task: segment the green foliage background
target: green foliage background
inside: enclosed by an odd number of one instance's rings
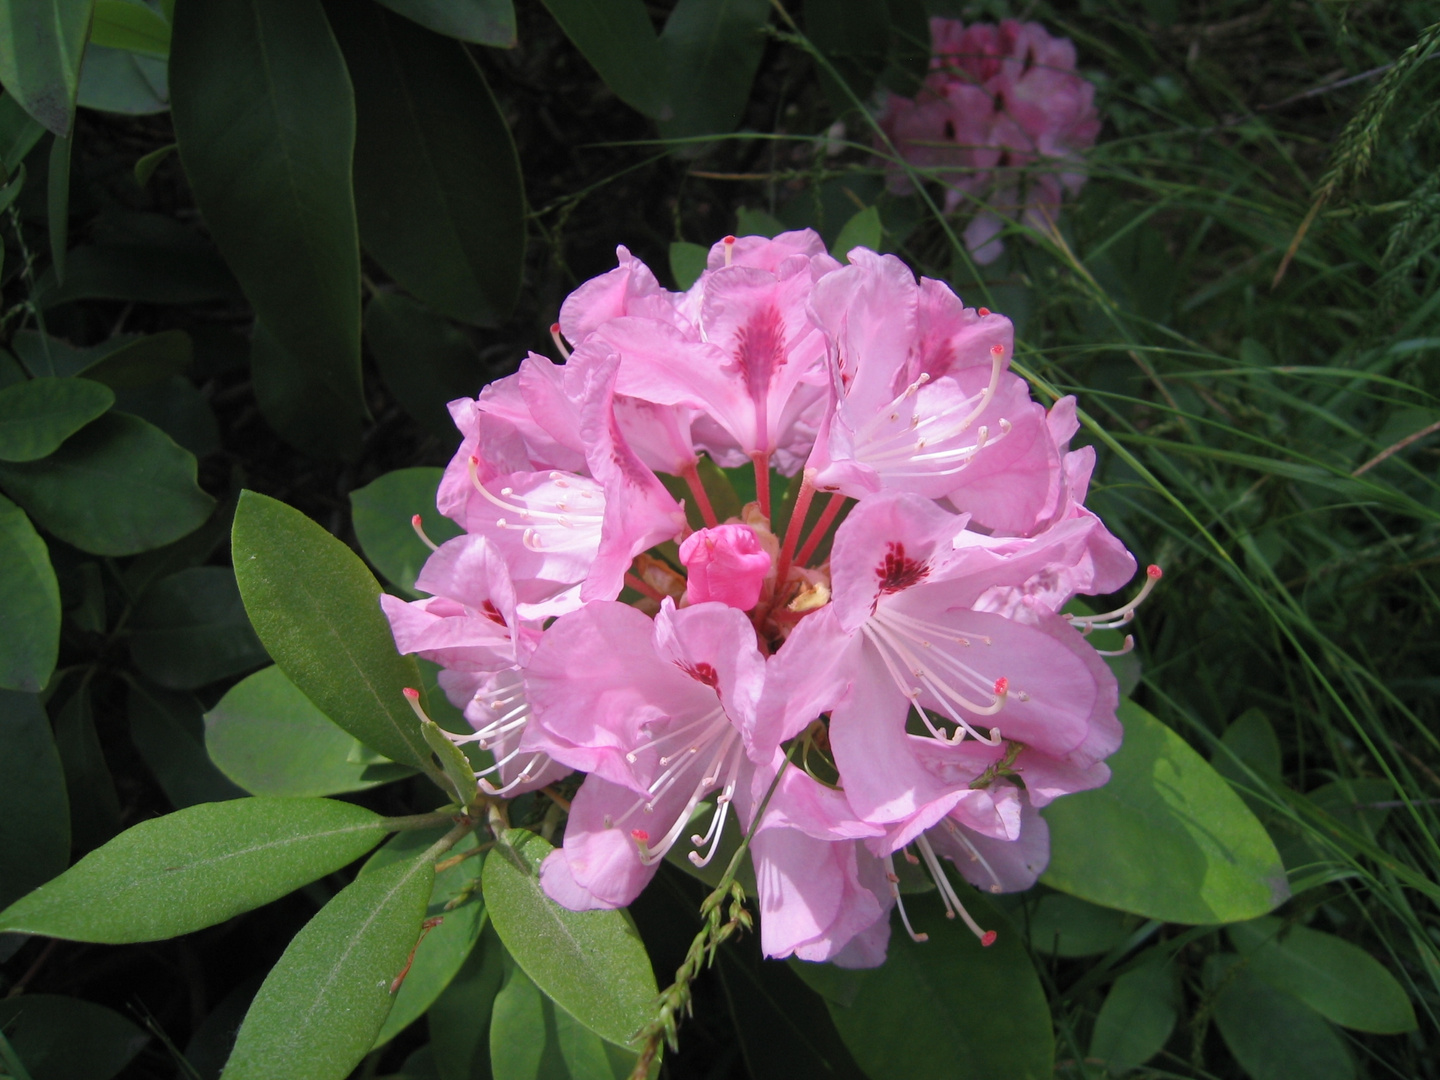
[[[1041,401],[1074,392],[1101,460],[1088,503],[1165,581],[1137,620],[1125,765],[1111,788],[1055,804],[1056,859],[1040,887],[988,910],[1003,944],[981,955],[924,894],[910,902],[932,942],[898,941],[877,973],[765,962],[747,933],[721,946],[662,1072],[675,1077],[1161,1076],[1272,1079],[1434,1076],[1440,984],[1440,635],[1437,631],[1440,199],[1434,6],[1405,0],[1089,0],[1077,5],[905,0],[544,0],[0,0],[0,908],[0,1075],[35,1078],[218,1077],[253,998],[228,1075],[403,1076],[413,1079],[628,1076],[635,1049],[623,1045],[685,956],[707,887],[669,867],[628,914],[567,920],[535,892],[533,868],[562,819],[557,803],[515,799],[488,846],[429,815],[456,786],[397,692],[418,684],[442,726],[464,727],[434,687],[434,668],[396,656],[373,600],[383,587],[408,597],[425,550],[408,528],[412,512],[442,541],[433,487],[457,440],[443,405],[545,351],[559,301],[625,246],[684,285],[719,235],[813,226],[840,255],[856,242],[894,253],[1017,323],[1019,362]],[[871,116],[877,93],[913,91],[928,54],[926,15],[1033,18],[1075,41],[1105,123],[1083,190],[1048,234],[1014,226],[1000,262],[976,268],[922,176],[918,197],[887,194]],[[1234,875],[1187,877],[1204,842],[1184,821],[1214,823]],[[228,869],[175,879],[189,858]],[[412,953],[421,919],[443,917]]]

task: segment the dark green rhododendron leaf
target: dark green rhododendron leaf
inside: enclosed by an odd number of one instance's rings
[[[54,720],[54,732],[70,804],[70,822],[73,845],[82,851],[97,847],[118,833],[121,827],[121,809],[113,778],[96,731],[89,681],[85,678],[64,702]]]
[[[136,606],[131,617],[130,652],[137,667],[157,684],[170,689],[194,689],[263,665],[269,660],[246,615],[232,569],[204,566],[185,569],[150,586]]]
[[[0,495],[0,610],[5,613],[6,630],[0,636],[0,688],[36,693],[46,686],[57,661],[61,616],[61,603],[58,585],[47,548],[24,512]]]
[[[981,894],[962,886],[962,900],[980,925],[998,932],[994,943],[986,949],[959,920],[948,920],[937,893],[908,896],[905,905],[914,928],[929,935],[929,941],[914,943],[894,917],[886,962],[880,968],[854,971],[796,961],[790,967],[827,1000],[835,1025],[859,1066],[873,1080],[979,1080],[1002,1076],[1016,1080],[1048,1080],[1053,1074],[1053,1040],[1046,998],[1019,934]],[[976,1007],[976,987],[985,987],[983,1007]]]
[[[401,295],[387,294],[373,297],[365,312],[365,337],[385,382],[405,410],[450,448],[458,445],[461,437],[446,404],[458,398],[474,398],[488,377],[484,363],[464,332],[439,314]]]
[[[59,136],[68,136],[72,125],[80,68],[92,14],[92,0],[0,0],[0,84],[34,119]]]
[[[170,25],[164,18],[146,6],[119,0],[95,0],[95,10],[90,32],[90,44],[146,54],[163,59],[168,56],[171,36]]]
[[[1111,988],[1096,1019],[1089,1056],[1105,1064],[1109,1075],[1118,1076],[1142,1064],[1164,1048],[1177,1021],[1180,1001],[1178,971],[1161,956],[1152,954],[1150,959],[1119,976]]]
[[[523,179],[510,130],[481,72],[463,46],[373,5],[357,5],[339,0],[327,8],[356,87],[355,197],[362,243],[369,254],[406,290],[444,314],[466,322],[493,323],[509,314],[518,296],[525,244],[525,211]],[[479,377],[466,394],[478,393]]]
[[[1292,995],[1278,990],[1256,976],[1234,955],[1216,954],[1207,959],[1204,972],[1207,987],[1217,993],[1212,1006],[1212,1016],[1228,1048],[1252,1080],[1354,1080],[1357,1070],[1343,1040],[1320,1015]]]
[[[29,463],[0,463],[0,487],[26,510],[38,525],[81,550],[95,555],[131,555],[167,544],[193,531],[207,519],[216,504],[196,483],[196,459],[153,425],[128,415],[109,412],[75,434],[49,457]]]
[[[358,451],[359,425],[367,415],[360,368],[360,267],[351,173],[356,124],[350,78],[318,0],[228,0],[177,6],[170,60],[174,126],[185,171],[212,235],[277,349],[254,369],[257,401],[283,436],[308,450],[342,457]]]
[[[659,40],[666,67],[668,94],[673,116],[659,125],[663,136],[674,138],[725,133],[739,127],[768,37],[764,31],[773,10],[767,0],[680,0],[670,13]]]
[[[171,691],[136,680],[131,683],[128,701],[128,720],[131,740],[173,805],[178,809],[202,803],[242,798],[249,793],[229,780],[207,756],[204,739],[203,707],[193,695]]]
[[[237,579],[252,625],[281,670],[332,720],[368,746],[395,761],[429,771],[432,759],[416,718],[402,694],[405,687],[421,688],[420,672],[413,659],[400,656],[378,602],[382,589],[356,554],[304,514],[273,499],[246,490],[241,496],[233,526],[232,551]]]
[[[1135,703],[1122,700],[1118,714],[1126,732],[1120,750],[1106,761],[1113,773],[1105,787],[1059,798],[1043,811],[1051,832],[1051,858],[1043,883],[1094,903],[1166,921],[1200,924],[1244,921],[1270,911],[1290,895],[1283,866],[1268,833],[1229,785],[1175,733]]]
[[[649,117],[664,121],[673,113],[668,102],[665,61],[655,30],[642,0],[609,0],[601,5],[589,0],[542,0],[561,28],[619,99]]]
[[[1404,988],[1380,963],[1362,949],[1338,937],[1298,925],[1286,928],[1279,918],[1269,917],[1229,926],[1226,931],[1232,943],[1245,957],[1251,972],[1265,982],[1296,997],[1335,1024],[1358,1030],[1389,1035],[1414,1030],[1418,1024]]]
[[[77,102],[81,107],[126,115],[150,115],[169,111],[168,74],[166,60],[151,55],[92,44],[87,49],[81,73]],[[125,7],[139,7],[125,1]]]
[[[142,1029],[111,1009],[85,1000],[49,994],[27,994],[0,1001],[0,1028],[33,1080],[111,1080],[138,1054],[150,1038]]]
[[[677,286],[680,290],[688,290],[699,277],[706,267],[708,256],[708,249],[701,245],[682,241],[672,242],[669,248],[669,265]]]
[[[1028,923],[1031,943],[1035,951],[1069,958],[1087,956],[1108,951],[1123,942],[1138,924],[1138,920],[1114,909],[1101,907],[1061,893],[1049,893],[1042,896],[1031,915]]]
[[[384,819],[361,807],[325,799],[252,798],[194,806],[132,827],[0,914],[0,932],[17,931],[73,940],[115,944],[168,938],[210,926],[268,902],[352,862],[385,837]]]
[[[65,870],[70,852],[69,806],[61,763],[46,715],[36,695],[0,689],[0,788],[0,905],[6,905]]]
[[[117,394],[116,408],[120,411],[135,415],[158,427],[198,459],[220,450],[219,428],[209,401],[190,379],[176,375],[148,386],[122,390]]]
[[[389,763],[369,763],[351,760],[351,750],[357,745],[353,736],[337,726],[277,667],[268,667],[235,684],[205,717],[205,742],[210,758],[227,777],[255,794],[281,796],[320,796],[362,790],[413,774],[410,769]]]
[[[546,997],[516,963],[510,962],[504,982],[494,1001],[489,1034],[491,1075],[494,1080],[627,1080],[634,1068],[637,1055],[605,1042]]]
[[[371,1048],[393,1003],[392,988],[417,940],[434,881],[434,856],[426,853],[359,877],[339,893],[298,933],[264,981],[241,1026],[223,1075],[228,1080],[271,1080],[279,1076],[304,1077],[308,1080],[343,1080]]]
[[[440,920],[428,930],[416,949],[411,967],[394,999],[393,1006],[374,1042],[378,1046],[385,1044],[425,1013],[453,979],[474,947],[487,919],[479,882],[485,856],[473,855],[437,874],[425,913],[426,920]],[[397,834],[369,859],[360,874],[372,874],[399,861],[412,860],[443,835],[445,828],[418,830]],[[473,852],[479,842],[473,832],[465,836],[444,858]],[[447,911],[447,905],[459,899],[455,907]]]
[[[492,926],[488,924],[482,932],[480,940],[458,972],[426,1014],[435,1066],[442,1080],[470,1080],[487,1075],[490,1060],[488,1034],[494,1001],[503,982],[507,966],[512,963]]]
[[[0,460],[15,462],[33,461],[49,455],[74,433],[108,410],[114,401],[113,391],[101,384],[83,379],[38,378],[0,390]]]
[[[192,362],[193,346],[190,336],[182,330],[172,330],[141,337],[117,337],[95,351],[98,355],[75,373],[106,385],[117,391],[145,387],[184,373]]]
[[[485,900],[497,932],[514,959],[542,991],[583,1025],[610,1042],[622,1047],[651,1018],[657,989],[646,949],[625,913],[618,910],[571,912],[545,896],[539,881],[539,867],[553,847],[539,836],[519,829],[507,831],[487,859],[483,878]]]
[[[881,70],[885,65],[891,37],[890,19],[885,0],[804,0],[803,8],[805,33],[849,89],[840,87],[831,74],[822,70],[821,84],[834,106],[841,111],[852,109],[869,95]]]
[[[421,514],[422,526],[432,542],[438,545],[462,532],[461,528],[436,508],[436,493],[444,471],[437,467],[418,467],[392,471],[350,494],[353,524],[363,553],[373,566],[394,586],[413,597],[418,595],[413,588],[416,577],[431,551],[416,534],[411,522],[415,514]]]
[[[512,0],[378,0],[386,7],[442,35],[464,41],[504,48],[516,45],[516,19]]]
[[[842,261],[847,261],[848,254],[854,247],[863,247],[875,251],[881,250],[883,232],[878,209],[872,206],[861,210],[848,219],[832,247],[833,254]]]

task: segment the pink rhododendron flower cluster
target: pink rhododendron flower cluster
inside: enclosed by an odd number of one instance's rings
[[[1038,809],[1060,795],[1104,784],[1119,738],[1117,682],[1084,633],[1128,620],[1132,607],[1081,621],[1058,613],[1075,593],[1113,593],[1134,575],[1134,559],[1083,504],[1094,452],[1067,448],[1077,426],[1072,398],[1044,410],[1010,369],[1013,329],[1005,316],[966,307],[943,282],[915,278],[900,260],[858,248],[840,265],[808,231],[721,241],[693,288],[672,293],[622,247],[617,269],[586,283],[565,301],[555,333],[563,364],[531,353],[513,375],[450,407],[465,440],[440,485],[439,506],[466,530],[436,549],[416,584],[430,599],[381,598],[400,648],[442,664],[441,684],[495,760],[481,778],[489,792],[512,796],[583,771],[562,841],[541,870],[545,891],[572,910],[626,905],[678,844],[698,866],[713,858],[731,813],[748,830],[773,790],[752,842],[764,952],[866,967],[883,961],[898,891],[894,856],[926,863],[953,913],[975,926],[940,862],[949,859],[974,886],[995,892],[1029,888],[1048,861],[1048,835]],[[701,475],[702,455],[720,467],[754,471],[756,500],[721,522]],[[776,535],[772,467],[787,482],[788,527]],[[689,497],[695,521],[658,476]]]
[[[917,168],[927,170],[946,185],[945,206],[947,212],[972,199],[985,205],[964,230],[965,243],[979,263],[993,262],[1004,248],[998,236],[1006,218],[1022,218],[1032,227],[1043,228],[1055,220],[1064,193],[1076,194],[1086,177],[1075,167],[1081,153],[1094,144],[1101,123],[1093,105],[1094,87],[1075,72],[1075,47],[1069,39],[1052,37],[1038,24],[1006,20],[997,25],[931,18],[932,57],[923,87],[915,99],[889,94],[879,124],[904,159]],[[912,191],[908,176],[892,161],[889,170],[889,187],[901,195]]]

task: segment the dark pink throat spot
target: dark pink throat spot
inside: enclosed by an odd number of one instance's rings
[[[481,611],[485,618],[501,626],[507,625],[502,614],[491,601],[487,600],[482,603]]]
[[[890,594],[899,592],[923,581],[928,576],[928,566],[906,555],[904,543],[896,542],[888,542],[885,556],[876,568],[876,575],[879,580],[881,594]]]
[[[751,397],[758,400],[768,394],[772,379],[786,361],[783,324],[778,309],[772,304],[766,304],[750,316],[738,335],[736,358],[746,383],[746,388]]]
[[[677,664],[687,675],[699,682],[718,690],[718,676],[713,666],[705,662],[701,662],[694,664]]]

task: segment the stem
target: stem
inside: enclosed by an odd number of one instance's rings
[[[451,809],[424,814],[384,818],[381,823],[383,828],[392,832],[416,830],[454,822],[459,811]]]
[[[476,827],[477,822],[473,819],[466,817],[463,822],[455,826],[422,854],[418,862],[433,861],[446,852],[468,833]]]
[[[771,511],[768,454],[757,451],[751,455],[754,468],[757,501],[760,511],[768,521],[771,516]]]
[[[752,924],[751,916],[744,906],[744,889],[735,882],[735,877],[781,779],[799,745],[797,741],[789,750],[719,883],[702,904],[700,910],[705,925],[692,941],[684,963],[677,969],[675,982],[660,995],[658,1016],[634,1037],[642,1043],[630,1080],[645,1080],[663,1041],[674,1050],[678,1049],[675,1017],[682,1011],[688,1011],[690,1002],[690,984],[701,971],[712,964],[718,947],[741,929],[749,929]],[[721,908],[727,896],[730,900],[728,919],[721,923]]]
[[[795,560],[796,564],[804,566],[824,538],[846,500],[846,496],[839,492],[833,492],[820,517]]]
[[[812,470],[806,469],[803,475],[801,487],[789,518],[778,563],[775,582],[776,595],[779,595],[786,581],[792,562],[792,557],[815,491],[811,482]]]
[[[657,602],[663,601],[665,595],[634,573],[627,571],[624,575],[624,582],[636,591]]]
[[[697,462],[690,462],[681,473],[695,499],[706,526],[712,528],[719,523],[707,493],[698,475]]]

